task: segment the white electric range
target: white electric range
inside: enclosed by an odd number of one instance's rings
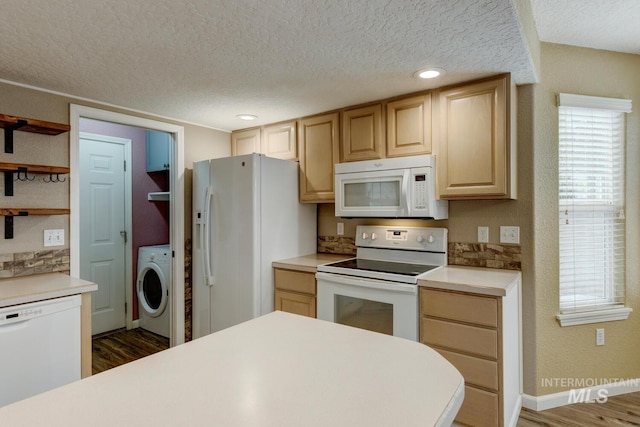
[[[317,318],[418,341],[418,291],[417,282],[434,270],[447,264],[447,229],[426,227],[374,226],[358,226],[356,234],[357,253],[355,258],[318,266],[316,275],[317,283]]]

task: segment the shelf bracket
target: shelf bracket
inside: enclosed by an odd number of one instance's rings
[[[13,131],[25,126],[29,123],[23,119],[18,119],[17,123],[5,127],[4,130],[5,145],[4,150],[5,148],[5,153],[13,153]]]
[[[14,235],[14,216],[12,215],[8,215],[10,216],[5,216],[5,239],[13,239]],[[28,216],[28,212],[23,211],[19,211],[17,215],[18,216]]]
[[[12,196],[14,195],[13,188],[14,188],[13,183],[13,178],[14,172],[7,171],[5,172],[4,173],[4,184],[5,188],[4,195],[7,196]]]

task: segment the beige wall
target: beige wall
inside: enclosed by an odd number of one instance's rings
[[[537,385],[532,389],[530,382],[527,389],[528,394],[542,395],[560,391],[561,387],[542,387],[542,380],[553,378],[640,378],[640,280],[638,264],[640,257],[640,188],[640,111],[640,56],[556,45],[542,44],[542,80],[534,89],[535,142],[533,159],[536,183],[534,220],[535,256],[535,313]],[[627,305],[634,310],[628,320],[568,327],[560,327],[555,319],[558,309],[558,294],[557,139],[557,118],[556,95],[559,92],[632,99],[634,112],[627,115],[627,147],[626,192],[627,244],[626,287]],[[606,346],[595,347],[595,328],[605,328]]]
[[[155,117],[102,106],[57,95],[7,84],[0,82],[0,113],[17,116],[67,124],[69,123],[69,104],[73,103],[171,123],[185,127],[185,203],[186,211],[185,238],[190,236],[191,182],[187,177],[194,161],[204,158],[225,156],[230,154],[230,134],[224,132],[168,120],[162,120]],[[0,161],[8,162],[62,166],[69,166],[69,132],[54,137],[15,131],[14,142],[14,154],[4,154],[3,143],[0,153]],[[68,248],[69,216],[35,216],[14,218],[14,240],[4,240],[4,221],[0,221],[0,254],[43,250],[43,230],[65,228],[67,238],[65,247]],[[34,182],[15,184],[13,197],[4,197],[4,187],[0,193],[0,207],[36,207],[69,208],[69,183],[46,184],[41,181],[42,176],[38,176]],[[4,176],[0,173],[0,185],[3,185]],[[0,130],[0,138],[4,137],[3,130]]]

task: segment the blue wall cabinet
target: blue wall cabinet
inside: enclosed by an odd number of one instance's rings
[[[166,132],[147,130],[146,133],[146,172],[154,172],[168,170],[170,169],[170,152],[172,135]]]

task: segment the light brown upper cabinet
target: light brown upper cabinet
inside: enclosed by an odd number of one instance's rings
[[[300,176],[299,182],[300,202],[334,202],[334,164],[339,161],[338,132],[338,112],[324,115],[299,119],[298,124],[298,133]]]
[[[259,153],[261,150],[260,135],[260,128],[255,128],[253,129],[243,130],[232,132],[231,137],[231,155],[234,156],[255,153]]]
[[[387,104],[387,129],[386,152],[386,157],[394,157],[407,156],[431,153],[432,149],[431,109],[432,97],[430,93],[428,94],[392,101]]]
[[[382,105],[378,104],[370,106],[346,110],[342,112],[342,118],[341,122],[342,132],[341,151],[340,162],[347,162],[384,158],[384,147],[382,125]]]
[[[288,160],[297,160],[297,149],[296,122],[295,121],[284,122],[266,126],[262,128],[261,143],[261,152],[270,157],[278,158]]]
[[[515,103],[512,98],[515,94],[515,88],[511,86],[509,74],[503,76],[440,91],[438,97],[439,129],[437,143],[437,165],[439,196],[445,199],[507,199],[516,197],[515,160],[515,126],[511,126],[515,121]]]

